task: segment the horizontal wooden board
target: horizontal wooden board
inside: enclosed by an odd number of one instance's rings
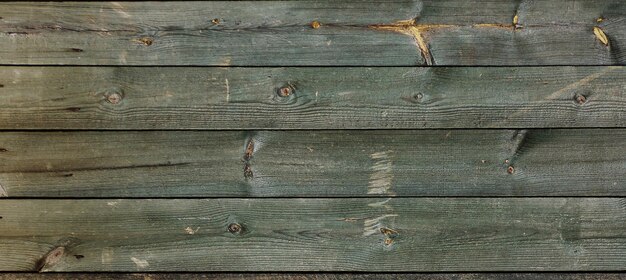
[[[626,30],[622,24],[626,17],[626,2],[619,0],[577,0],[564,2],[559,0],[529,1],[525,0],[481,1],[450,0],[342,1],[255,1],[87,2],[0,2],[0,61],[4,64],[143,65],[205,65],[238,66],[359,65],[363,66],[460,65],[621,65],[626,64]]]
[[[110,200],[0,200],[0,249],[0,270],[19,271],[388,271],[557,271],[622,270],[626,265],[626,200],[622,198],[385,198],[346,198],[342,199],[225,199]]]
[[[337,131],[181,131],[19,132],[0,132],[0,184],[7,197],[284,197],[375,196],[626,196],[626,129],[560,129],[556,130],[461,130]]]
[[[414,67],[382,68],[253,68],[103,67],[7,67],[0,67],[0,129],[334,129],[397,128],[410,129],[433,128],[533,128],[556,127],[626,127],[626,67],[619,66],[599,67],[463,67],[433,68]]]
[[[622,280],[626,279],[626,273],[368,273],[252,273],[1,273],[0,280],[64,280],[71,279],[75,280],[88,279],[117,280],[207,280],[211,279],[230,280]]]

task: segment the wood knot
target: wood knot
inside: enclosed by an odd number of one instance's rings
[[[586,103],[587,102],[587,98],[584,95],[580,94],[576,94],[575,97],[575,101],[580,105],[582,105]]]
[[[293,90],[291,86],[284,86],[280,88],[279,88],[277,92],[277,95],[281,97],[286,97],[290,96],[293,92]]]
[[[244,165],[244,178],[247,180],[251,180],[253,177],[253,172],[251,167],[249,163],[247,161]]]
[[[394,240],[398,235],[398,232],[392,229],[382,227],[381,226],[380,231],[385,237],[384,241],[383,241],[386,246],[389,246],[393,244]]]
[[[149,37],[141,37],[143,38],[135,39],[134,41],[139,44],[142,44],[146,46],[151,46],[153,44],[154,40],[153,38]]]
[[[424,95],[423,94],[418,92],[418,93],[415,94],[411,96],[402,96],[401,98],[405,101],[409,102],[410,103],[415,103],[413,104],[421,103],[423,99]]]
[[[511,164],[509,167],[508,165],[507,172],[507,173],[512,174],[516,173],[515,172],[515,170],[513,166]]]
[[[107,102],[114,105],[119,104],[122,100],[124,96],[122,91],[120,90],[114,90],[112,91],[108,91],[104,93],[105,98]]]
[[[254,150],[254,139],[250,139],[247,144],[244,153],[244,158],[243,156],[244,161],[248,161],[252,158]]]
[[[61,246],[57,247],[50,251],[43,257],[38,261],[37,266],[37,271],[41,272],[42,271],[47,268],[50,268],[61,260],[65,252],[65,247]]]
[[[228,225],[228,231],[233,234],[239,234],[242,230],[242,226],[240,224],[236,223],[232,223]]]

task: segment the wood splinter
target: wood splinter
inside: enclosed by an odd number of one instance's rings
[[[596,27],[593,28],[593,31],[597,39],[603,43],[604,45],[609,46],[609,39],[601,28],[596,26]]]

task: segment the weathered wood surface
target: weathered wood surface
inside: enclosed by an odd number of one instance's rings
[[[299,1],[121,2],[0,2],[0,61],[5,64],[142,65],[219,65],[223,66],[272,65],[286,66],[309,65],[346,65],[379,66],[442,65],[622,65],[626,63],[624,48],[626,41],[626,2],[619,0],[578,0],[565,2],[558,0],[531,1],[523,0],[487,1],[441,0],[357,1]]]
[[[0,280],[74,280],[91,279],[114,280],[199,280],[211,279],[232,280],[519,280],[626,280],[626,274],[622,273],[456,273],[452,274],[444,273],[376,273],[372,274],[360,273],[100,273],[96,274],[92,273],[6,273],[0,275]]]
[[[353,131],[269,131],[247,132],[234,131],[52,132],[0,132],[0,182],[5,196],[12,197],[298,197],[353,196],[626,196],[626,129],[560,129],[556,130],[443,130]]]
[[[531,128],[556,127],[626,127],[626,66],[603,67],[517,67],[381,68],[206,68],[146,67],[0,67],[0,129],[10,129],[352,129],[375,128]]]
[[[621,198],[340,198],[336,199],[268,199],[64,200],[0,200],[0,249],[0,269],[12,271],[376,271],[566,271],[621,270],[626,266],[626,200]]]

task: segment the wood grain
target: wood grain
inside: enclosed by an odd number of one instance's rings
[[[604,67],[474,67],[422,68],[409,67],[387,68],[227,68],[131,67],[0,67],[0,129],[303,129],[396,129],[447,128],[533,128],[556,127],[626,127],[626,68],[619,66]],[[281,88],[287,88],[286,94],[278,94]]]
[[[211,279],[230,280],[389,280],[504,280],[508,279],[513,280],[621,280],[626,279],[626,274],[622,273],[369,273],[251,273],[4,273],[0,275],[0,280],[65,280],[70,279],[74,280],[91,279],[114,280],[207,280]]]
[[[621,270],[626,264],[626,200],[622,198],[389,198],[338,199],[232,199],[100,200],[0,200],[0,247],[4,249],[0,257],[0,269],[7,271],[232,271],[485,271],[568,271]]]
[[[288,131],[185,131],[7,132],[0,133],[0,182],[7,197],[272,197],[389,196],[626,196],[626,129],[559,129],[555,130],[464,130]]]
[[[455,65],[625,65],[626,29],[622,27],[626,16],[626,2],[619,0],[530,1],[524,0],[491,1],[487,0],[468,2],[463,0],[336,1],[230,1],[110,2],[0,2],[0,60],[4,64],[111,65],[289,66],[310,65],[325,66],[338,65],[371,66]],[[600,30],[606,39],[598,39],[594,27]]]

